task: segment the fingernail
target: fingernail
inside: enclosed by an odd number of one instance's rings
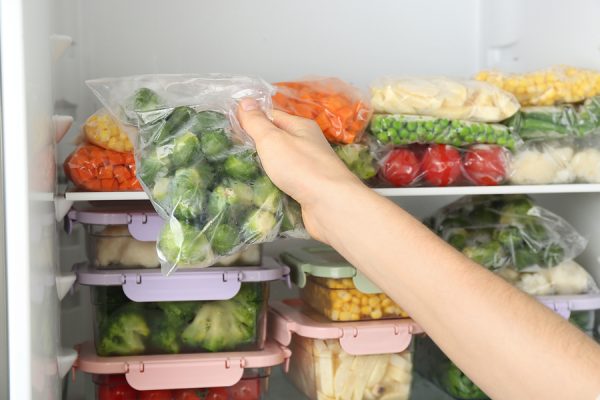
[[[243,111],[253,111],[258,109],[259,108],[259,104],[258,103],[255,99],[251,98],[246,98],[241,100],[240,104]]]

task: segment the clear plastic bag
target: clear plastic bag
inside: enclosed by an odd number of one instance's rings
[[[520,106],[517,100],[513,95],[487,83],[469,80],[456,80],[442,77],[436,78],[407,78],[391,78],[383,79],[374,83],[371,88],[371,103],[375,113],[424,115],[439,118],[456,119],[484,122],[498,122],[508,118],[515,114]]]
[[[573,259],[583,252],[588,241],[566,221],[552,212],[536,205],[528,196],[521,195],[467,196],[441,209],[426,221],[427,225],[443,239],[474,261],[492,270],[509,267],[517,271],[534,271],[540,268],[552,267]]]
[[[371,119],[370,132],[381,144],[405,145],[418,143],[423,144],[449,144],[455,146],[467,146],[475,144],[497,144],[512,149],[522,141],[505,126],[500,124],[491,124],[480,122],[473,122],[462,120],[453,120],[425,116],[377,114]]]
[[[180,266],[208,267],[252,244],[271,241],[279,235],[305,237],[299,205],[280,191],[262,171],[252,140],[241,128],[236,116],[238,100],[248,97],[255,98],[268,114],[271,107],[272,87],[260,79],[242,76],[210,74],[206,75],[148,75],[123,78],[92,80],[87,83],[107,109],[125,126],[135,144],[139,178],[159,214],[167,220],[158,239],[157,248],[163,272],[170,273]]]
[[[568,66],[555,66],[547,69],[523,74],[507,74],[496,71],[482,71],[474,78],[480,81],[487,82],[514,94],[522,106],[545,106],[566,103],[575,103],[600,94],[600,72]]]
[[[575,138],[560,140],[531,141],[516,151],[511,159],[510,168],[510,184],[560,184],[577,182],[582,183],[600,183],[600,136],[595,135],[583,138]]]
[[[580,137],[600,133],[600,95],[586,100],[581,104],[577,105],[565,105],[546,107],[527,107],[523,108],[509,120],[504,122],[524,140],[558,139],[568,137]]]
[[[273,103],[274,107],[291,114],[315,120],[328,140],[333,143],[342,143],[347,144],[359,141],[370,119],[372,112],[368,99],[359,90],[348,83],[336,78],[317,78],[298,81],[274,83],[277,88],[277,92],[273,97]]]
[[[338,156],[344,163],[357,177],[364,181],[368,181],[377,175],[377,163],[368,143],[352,143],[354,144],[336,145],[333,146],[334,150]]]
[[[63,165],[64,170],[67,178],[73,182],[77,188],[87,191],[141,191],[142,187],[136,177],[136,166],[133,153],[129,152],[122,153],[102,148],[88,143],[84,143],[68,156]]]
[[[110,150],[121,152],[133,152],[133,146],[126,133],[122,130],[120,126],[105,109],[100,109],[88,118],[82,128],[86,140],[95,145]]]
[[[510,153],[505,147],[490,145],[476,145],[465,148],[459,148],[448,145],[431,144],[427,145],[389,146],[377,147],[375,152],[379,161],[379,177],[383,184],[395,187],[473,185],[484,186],[492,186],[504,183],[508,176],[508,168],[510,164]]]

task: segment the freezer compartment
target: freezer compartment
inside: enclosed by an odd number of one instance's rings
[[[93,380],[96,386],[96,400],[110,400],[114,399],[127,400],[155,399],[166,400],[203,399],[236,400],[259,400],[264,399],[268,390],[268,385],[271,368],[253,368],[251,369],[245,369],[241,380],[234,385],[229,387],[197,388],[165,390],[137,390],[130,386],[124,374],[102,375],[94,375]]]
[[[313,309],[333,321],[344,321],[375,320],[385,318],[401,318],[408,317],[407,313],[390,299],[385,293],[364,293],[357,289],[352,280],[348,278],[338,279],[309,276],[305,285],[300,291],[302,300]]]
[[[399,400],[409,399],[412,376],[412,365],[411,352],[408,350],[401,353],[373,355],[351,355],[342,349],[338,340],[325,340],[305,338],[295,335],[292,341],[290,349],[292,353],[288,377],[298,389],[311,399],[330,400],[392,399]]]
[[[259,350],[264,347],[266,336],[266,318],[268,298],[268,284],[263,282],[242,283],[238,293],[230,300],[203,301],[153,302],[133,302],[125,294],[122,286],[100,286],[90,287],[94,309],[94,333],[96,353],[101,356],[143,355],[160,354]]]

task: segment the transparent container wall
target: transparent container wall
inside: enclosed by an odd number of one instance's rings
[[[160,268],[156,247],[156,242],[150,241],[139,241],[132,237],[126,225],[104,225],[86,224],[87,235],[86,240],[86,249],[89,262],[94,266],[101,269]],[[214,266],[257,266],[261,264],[262,250],[259,244],[251,246],[240,252],[225,258]]]
[[[374,294],[368,294],[357,290],[351,278],[337,279],[308,276],[305,287],[301,289],[301,298],[306,304],[332,321],[344,321],[373,320],[385,318],[401,318],[409,316],[384,293]]]
[[[582,311],[572,311],[570,315],[569,321],[587,334],[593,337],[593,332],[595,324],[595,311],[591,310],[586,310]]]
[[[199,388],[164,390],[155,390],[139,391],[131,387],[127,382],[125,376],[120,374],[112,375],[94,375],[93,380],[96,386],[96,400],[140,400],[144,399],[169,400],[190,400],[197,399],[230,400],[258,400],[265,399],[268,388],[268,384],[270,373],[270,368],[263,368],[261,369],[246,369],[242,379],[236,384],[230,387],[208,388]]]
[[[94,308],[94,334],[96,352],[100,356],[140,355],[209,352],[240,351],[262,350],[266,339],[266,318],[269,287],[267,283],[244,283],[236,296],[229,300],[177,302],[152,302],[136,303],[126,297],[121,286],[97,286],[91,288],[92,300]]]
[[[406,351],[399,354],[392,354],[353,356],[342,350],[338,340],[323,340],[303,338],[295,335],[290,346],[293,355],[290,360],[289,378],[298,389],[311,399],[328,400],[340,400],[382,399],[409,400],[412,377],[412,368],[411,351]]]

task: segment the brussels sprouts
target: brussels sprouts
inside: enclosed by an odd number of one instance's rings
[[[302,218],[302,214],[300,204],[291,198],[285,198],[283,208],[283,217],[280,229],[281,233],[290,232],[299,229],[304,229]]]
[[[192,193],[187,192],[183,195],[173,200],[173,215],[178,219],[188,221],[198,220],[201,216],[206,208],[207,198],[206,192],[200,189],[196,192]]]
[[[243,225],[242,230],[245,239],[249,242],[261,242],[266,240],[276,233],[277,221],[275,215],[270,212],[259,209],[250,212]]]
[[[221,255],[225,255],[229,253],[239,242],[239,230],[235,227],[231,225],[227,224],[220,224],[213,230],[211,238],[211,242],[213,249],[217,254]]]
[[[162,105],[162,101],[158,95],[152,90],[147,88],[139,88],[134,94],[132,98],[132,102],[133,110],[137,112],[141,112],[150,111],[154,110],[158,108]]]
[[[138,175],[142,182],[151,187],[157,178],[168,174],[170,167],[170,159],[155,149],[152,150],[144,153],[141,159]]]
[[[226,174],[231,177],[238,180],[247,181],[255,178],[259,172],[259,166],[256,159],[256,153],[252,151],[246,151],[231,155],[224,161],[224,169]]]
[[[159,143],[165,140],[174,136],[183,128],[184,128],[189,121],[191,117],[195,114],[194,110],[188,107],[180,106],[182,107],[176,107],[172,112],[166,119],[166,122],[162,125],[160,129],[157,133],[153,140],[154,142]]]
[[[200,135],[204,131],[225,129],[229,127],[229,121],[226,115],[222,113],[213,111],[201,111],[194,115],[191,121],[191,125],[190,130],[197,135]]]
[[[174,146],[171,155],[171,159],[174,167],[179,168],[187,165],[198,155],[200,148],[200,143],[197,137],[193,133],[189,131],[175,138],[173,142]]]
[[[177,170],[173,178],[173,191],[172,196],[176,198],[186,193],[195,193],[199,191],[208,189],[212,184],[214,180],[214,171],[210,165],[204,162],[200,162],[195,165],[190,167]]]
[[[280,209],[281,205],[282,193],[265,174],[254,181],[253,190],[253,202],[255,206],[261,209],[275,213]]]
[[[210,244],[204,233],[193,226],[174,220],[170,220],[162,229],[158,242],[159,255],[170,263],[175,264],[179,263],[184,264],[190,264],[199,263],[213,256],[212,255]]]
[[[200,137],[201,150],[208,159],[212,161],[216,160],[224,156],[226,151],[232,146],[231,141],[226,132],[222,129],[218,129],[216,130],[206,131],[201,134]]]
[[[225,213],[237,213],[247,209],[252,205],[253,197],[253,189],[247,184],[233,180],[225,180],[211,192],[208,205],[208,213],[210,218],[215,218],[221,216]]]
[[[152,190],[152,198],[164,208],[167,206],[166,201],[168,200],[170,183],[170,178],[164,177],[156,180],[154,186]]]

